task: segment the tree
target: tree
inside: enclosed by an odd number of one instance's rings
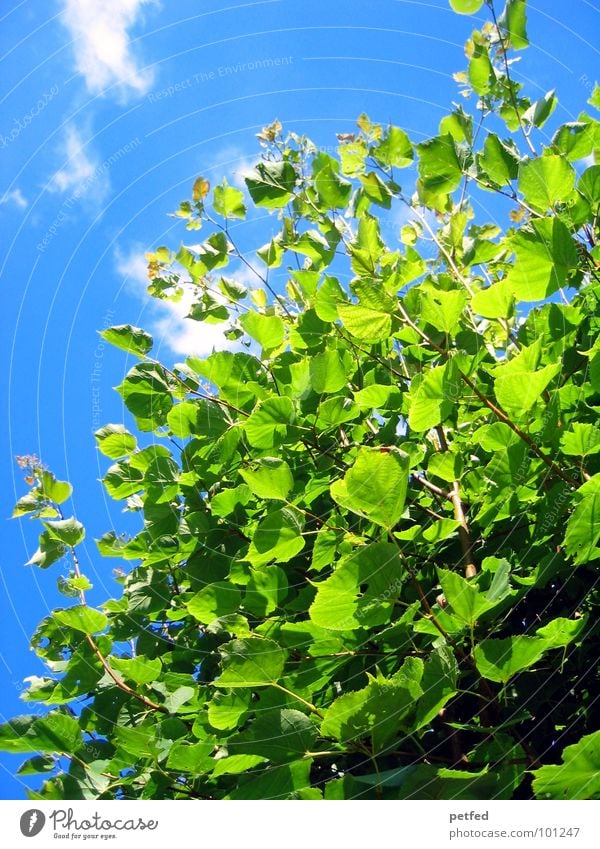
[[[399,126],[383,127],[361,114],[356,133],[341,136],[336,158],[275,122],[261,132],[262,157],[246,180],[248,196],[225,182],[213,188],[200,176],[177,213],[190,231],[201,231],[201,244],[149,254],[150,295],[176,299],[189,286],[196,293],[191,320],[222,324],[233,349],[168,367],[150,356],[153,339],[141,329],[122,324],[102,332],[105,339],[140,358],[117,389],[140,431],[137,437],[120,424],[108,424],[96,433],[99,450],[113,462],[104,478],[105,491],[140,516],[140,530],[131,540],[109,533],[97,541],[99,554],[123,565],[121,594],[95,610],[85,602],[89,585],[76,560],[84,525],[60,512],[71,491],[35,458],[20,458],[31,488],[14,509],[44,524],[33,566],[65,565],[62,588],[73,603],[42,620],[31,645],[50,668],[48,677],[30,679],[25,701],[48,707],[44,716],[22,716],[0,727],[0,748],[30,755],[20,772],[48,774],[35,799],[116,798],[597,798],[600,736],[590,715],[597,679],[598,632],[588,613],[597,599],[595,563],[598,559],[600,348],[598,339],[600,166],[581,162],[598,154],[599,122],[584,112],[544,144],[543,128],[557,103],[552,91],[532,104],[510,75],[510,51],[527,47],[525,0],[509,0],[500,19],[489,1],[490,21],[467,42],[468,69],[456,75],[466,101],[442,118],[438,135],[416,145]],[[247,216],[247,203],[273,212],[267,243],[250,259],[237,248],[231,224]],[[479,191],[493,194],[511,211],[509,228],[475,219],[472,201]],[[249,291],[226,268],[248,265],[258,285]],[[409,198],[397,182],[401,169],[416,173],[416,193]],[[480,10],[482,0],[450,0],[461,14]],[[399,242],[393,225],[399,212],[404,219]],[[598,88],[589,103],[599,109]]]

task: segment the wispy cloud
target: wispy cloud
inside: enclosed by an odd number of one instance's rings
[[[50,180],[48,188],[54,192],[70,192],[78,198],[82,196],[89,201],[100,202],[104,199],[110,187],[109,179],[105,169],[100,167],[96,156],[84,140],[82,135],[74,125],[69,125],[60,151],[64,161],[63,167],[56,171]]]
[[[66,161],[64,167],[56,171],[51,181],[51,189],[57,191],[66,191],[90,178],[94,172],[96,164],[85,150],[86,146],[78,130],[72,124],[67,129],[62,151]]]
[[[0,205],[13,204],[19,208],[24,209],[28,206],[28,202],[19,188],[5,192],[0,198]]]
[[[130,90],[143,95],[153,82],[153,72],[143,68],[133,51],[128,31],[136,24],[142,13],[151,0],[62,0],[62,21],[72,36],[77,70],[84,76],[88,90],[95,94],[104,93],[108,87],[115,85],[118,92],[122,94]]]
[[[258,154],[252,158],[240,148],[234,145],[230,145],[218,150],[211,161],[209,165],[208,171],[211,172],[215,181],[220,181],[224,175],[231,184],[242,190],[246,190],[245,177],[249,175],[258,159]]]
[[[156,343],[168,347],[174,354],[200,357],[209,355],[215,350],[229,350],[239,347],[239,343],[228,340],[224,334],[227,323],[211,324],[186,318],[194,300],[191,287],[187,288],[181,300],[177,302],[154,300],[147,294],[148,279],[146,262],[143,249],[137,246],[125,254],[116,252],[116,269],[130,291],[142,300],[148,307],[149,326],[144,328],[153,333]]]

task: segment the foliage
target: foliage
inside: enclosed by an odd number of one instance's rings
[[[44,568],[67,561],[60,587],[76,604],[50,613],[33,636],[32,646],[49,668],[48,678],[30,678],[25,700],[51,709],[44,717],[20,717],[0,727],[0,749],[36,754],[20,770],[47,774],[36,798],[268,798],[598,798],[598,736],[590,713],[597,681],[598,634],[591,620],[598,554],[600,350],[598,338],[600,165],[587,163],[598,152],[599,122],[585,113],[558,128],[548,145],[541,132],[557,103],[553,91],[532,103],[510,75],[511,50],[527,47],[525,2],[510,0],[499,20],[491,3],[451,0],[459,14],[489,9],[492,19],[467,42],[468,69],[456,75],[466,100],[443,118],[437,136],[415,145],[402,129],[359,118],[357,133],[341,135],[338,158],[274,123],[258,135],[264,151],[243,193],[224,182],[213,190],[202,176],[177,213],[190,231],[209,230],[199,243],[149,254],[149,292],[157,298],[177,298],[186,287],[196,293],[190,320],[222,324],[231,349],[169,367],[150,357],[152,337],[126,324],[103,331],[104,338],[139,358],[118,389],[140,435],[112,423],[96,432],[98,449],[112,461],[104,477],[106,492],[140,517],[140,532],[129,540],[109,533],[96,542],[101,555],[123,565],[120,596],[90,608],[76,552],[85,529],[59,507],[71,493],[34,458],[20,458],[32,489],[16,505],[15,515],[42,519],[44,528],[31,564]],[[272,232],[254,259],[239,252],[232,227],[255,207],[271,212]],[[494,199],[500,219],[510,211],[508,229],[474,218],[481,192]],[[248,292],[235,270],[250,268],[257,285]],[[398,184],[402,171],[417,186],[412,198]]]

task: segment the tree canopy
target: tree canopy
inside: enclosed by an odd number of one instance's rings
[[[340,135],[336,156],[274,122],[260,132],[261,158],[246,179],[247,191],[199,177],[176,213],[188,232],[179,248],[159,247],[148,256],[149,294],[164,300],[194,291],[190,321],[222,324],[228,349],[168,366],[152,357],[153,337],[127,323],[101,331],[104,339],[139,359],[117,389],[131,417],[129,424],[107,424],[94,435],[106,460],[105,492],[139,517],[139,532],[130,538],[110,532],[97,541],[98,554],[119,566],[118,593],[95,609],[85,601],[90,586],[76,555],[86,530],[66,506],[72,492],[34,457],[19,458],[29,486],[13,513],[41,520],[43,528],[30,566],[59,569],[65,605],[42,620],[31,643],[48,668],[47,677],[29,677],[26,703],[45,707],[0,726],[0,748],[28,756],[19,773],[43,776],[35,799],[425,799],[599,798],[600,734],[593,723],[594,693],[598,693],[598,630],[595,621],[600,498],[600,369],[599,128],[600,88],[593,92],[589,109],[548,137],[544,130],[558,102],[552,90],[533,103],[511,75],[512,53],[528,47],[525,0],[509,0],[499,17],[490,1],[450,0],[458,14],[487,10],[489,21],[466,42],[467,68],[455,74],[463,98],[441,120],[437,136],[416,143],[403,129],[359,116],[355,133]],[[250,256],[238,248],[235,228],[257,209],[268,211],[264,246]],[[489,195],[507,226],[482,219],[477,198]]]

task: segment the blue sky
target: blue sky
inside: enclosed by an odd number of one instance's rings
[[[8,521],[15,499],[26,491],[12,458],[34,452],[59,476],[74,483],[73,510],[88,529],[81,564],[95,586],[89,600],[99,602],[119,592],[109,563],[100,561],[92,539],[111,529],[128,530],[128,519],[105,497],[98,479],[108,463],[96,451],[92,431],[106,422],[130,421],[113,389],[131,365],[124,354],[102,345],[95,331],[111,324],[135,323],[155,334],[157,355],[170,364],[190,353],[205,354],[221,337],[182,319],[182,309],[154,304],[145,294],[143,251],[191,240],[182,225],[167,215],[188,197],[193,180],[202,173],[215,183],[223,174],[240,184],[258,149],[254,134],[277,116],[286,129],[310,135],[320,146],[336,146],[335,133],[352,131],[357,116],[365,110],[373,120],[401,125],[416,140],[432,135],[449,104],[460,99],[451,73],[466,66],[462,46],[478,19],[454,15],[446,0],[348,0],[336,4],[317,0],[268,0],[226,5],[224,0],[46,0],[7,0],[0,11],[1,108],[0,113],[0,222],[4,247],[0,260],[4,299],[0,316],[0,347],[5,379],[2,395],[1,578],[0,719],[28,710],[19,698],[25,676],[43,672],[27,643],[39,619],[65,600],[55,589],[59,567],[44,572],[23,566],[36,548],[37,527],[25,521]],[[513,70],[533,100],[555,86],[561,103],[546,131],[577,116],[589,96],[598,67],[599,4],[585,0],[529,2],[530,47]],[[11,775],[21,758],[0,757],[0,798],[24,798],[25,784]],[[239,239],[247,251],[264,244],[272,223],[260,215],[240,228]]]

